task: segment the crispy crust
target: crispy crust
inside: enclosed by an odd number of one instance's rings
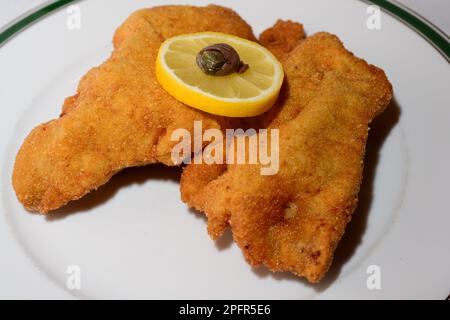
[[[234,238],[251,265],[265,264],[271,271],[290,271],[299,276],[305,277],[311,282],[317,282],[324,276],[332,261],[334,251],[357,204],[357,197],[362,177],[362,165],[369,124],[388,104],[392,96],[392,88],[383,71],[355,57],[345,49],[337,37],[326,33],[319,33],[308,38],[292,51],[286,63],[285,71],[288,84],[286,97],[273,116],[268,116],[268,127],[280,129],[280,170],[276,175],[268,176],[260,175],[260,165],[232,165],[224,166],[190,165],[183,172],[181,183],[182,198],[188,205],[206,213],[208,220],[208,231],[213,239],[217,239],[227,226],[231,226]]]
[[[293,50],[305,37],[304,29],[302,24],[288,20],[278,20],[272,27],[267,29],[260,34],[259,38],[259,42],[264,46],[270,50],[279,60],[283,60],[289,52]]]
[[[65,100],[61,117],[34,128],[22,145],[16,158],[12,180],[18,199],[27,209],[44,213],[58,208],[70,201],[77,199],[107,182],[111,176],[125,167],[136,166],[159,162],[171,165],[170,152],[174,142],[170,141],[170,135],[174,128],[192,129],[194,120],[202,120],[204,129],[230,126],[230,120],[205,114],[179,103],[165,92],[156,81],[154,71],[154,61],[161,42],[167,37],[183,33],[207,31],[220,31],[252,40],[256,40],[249,25],[230,9],[217,6],[198,7],[188,6],[165,6],[137,11],[116,31],[114,38],[115,49],[110,58],[100,66],[90,70],[80,81],[77,94]]]

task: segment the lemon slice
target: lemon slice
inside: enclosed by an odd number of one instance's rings
[[[187,105],[213,114],[232,117],[249,117],[258,115],[266,111],[273,105],[277,98],[282,84],[284,75],[281,63],[264,47],[254,42],[231,35],[214,32],[200,32],[202,33],[187,34],[170,38],[163,42],[160,48],[156,62],[156,76],[158,81],[165,90],[176,99]],[[250,66],[244,73],[234,73],[223,76],[208,75],[199,68],[196,62],[196,54],[207,46],[219,43],[224,43],[233,47],[237,52],[244,63]]]

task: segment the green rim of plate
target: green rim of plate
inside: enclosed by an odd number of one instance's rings
[[[412,29],[418,33],[427,40],[448,60],[450,60],[450,44],[445,34],[432,24],[428,22],[422,17],[418,16],[418,14],[414,12],[409,12],[398,5],[388,1],[384,0],[367,0],[364,2],[371,3],[377,5],[389,13],[394,17],[408,25]]]
[[[24,29],[41,18],[54,11],[70,3],[77,1],[78,0],[58,0],[51,3],[44,4],[43,7],[32,10],[30,13],[26,14],[15,21],[0,32],[0,46],[15,35],[20,31]]]
[[[450,44],[447,38],[439,33],[432,24],[426,22],[425,19],[421,18],[393,3],[385,0],[363,0],[364,2],[377,5],[399,20],[403,22],[426,39],[448,60],[450,60]],[[34,10],[15,21],[0,32],[0,46],[19,32],[29,26],[34,22],[54,11],[68,4],[78,1],[79,0],[57,0],[42,7]]]

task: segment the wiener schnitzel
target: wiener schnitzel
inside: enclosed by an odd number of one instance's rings
[[[204,7],[182,6],[164,6],[141,10],[132,14],[116,32],[114,38],[114,50],[110,58],[101,65],[89,71],[80,81],[77,94],[65,100],[61,117],[38,126],[26,138],[17,155],[12,180],[18,198],[27,209],[44,213],[59,208],[71,200],[75,200],[104,184],[116,173],[123,168],[161,162],[167,165],[173,165],[170,155],[174,142],[170,141],[171,132],[178,128],[185,128],[192,131],[194,120],[201,120],[204,130],[211,128],[225,128],[235,126],[238,120],[206,114],[188,107],[174,99],[160,87],[155,78],[154,63],[160,45],[165,39],[179,34],[206,31],[217,31],[256,41],[250,26],[231,10],[213,5]],[[280,53],[283,43],[279,41],[272,45]],[[296,40],[304,35],[298,33]]]
[[[186,33],[217,31],[256,41],[249,25],[230,9],[211,5],[206,7],[180,6],[165,6],[136,11],[114,34],[114,51],[106,62],[88,72],[80,81],[76,95],[65,99],[61,117],[36,127],[25,140],[17,155],[12,180],[18,198],[28,210],[46,213],[82,196],[104,184],[116,173],[126,167],[146,165],[159,162],[172,166],[171,151],[176,142],[169,139],[174,129],[183,128],[193,132],[194,121],[201,121],[203,129],[250,128],[280,129],[279,173],[269,176],[260,175],[260,165],[241,164],[207,165],[190,165],[185,168],[181,182],[182,199],[190,206],[204,212],[208,218],[208,232],[216,240],[230,225],[234,238],[251,265],[263,264],[273,271],[290,271],[315,283],[324,276],[332,261],[334,251],[356,206],[362,174],[362,166],[369,125],[375,116],[384,110],[392,96],[392,88],[383,71],[355,57],[347,51],[337,37],[327,33],[319,33],[305,39],[302,25],[289,21],[280,21],[260,35],[260,42],[275,54],[283,65],[286,78],[276,104],[267,112],[255,118],[235,119],[211,115],[188,107],[172,98],[156,81],[154,65],[159,46],[167,38]]]
[[[383,71],[355,57],[347,51],[336,36],[326,33],[318,33],[303,40],[289,55],[284,62],[287,85],[277,106],[262,118],[269,128],[279,128],[279,171],[276,175],[265,176],[260,174],[260,165],[240,164],[218,165],[190,165],[185,168],[181,181],[182,199],[190,206],[204,212],[208,219],[208,232],[213,239],[220,237],[227,226],[231,227],[234,239],[242,250],[248,262],[254,266],[263,264],[273,271],[289,271],[306,278],[311,282],[317,282],[324,276],[332,261],[334,251],[356,206],[362,175],[363,160],[370,122],[387,106],[392,96],[392,88]]]

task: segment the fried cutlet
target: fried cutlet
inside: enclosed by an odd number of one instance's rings
[[[112,176],[123,168],[161,162],[167,165],[173,165],[170,155],[174,142],[170,140],[171,132],[178,128],[192,129],[195,120],[202,121],[203,129],[241,127],[246,125],[242,120],[210,115],[188,107],[178,102],[165,92],[156,81],[154,71],[155,58],[160,45],[165,39],[179,34],[206,31],[218,31],[256,41],[250,26],[232,10],[218,6],[211,5],[206,7],[180,6],[164,6],[141,10],[132,14],[114,34],[114,51],[109,59],[100,66],[89,71],[80,81],[77,94],[65,100],[60,118],[47,122],[33,129],[22,145],[17,156],[12,181],[18,198],[27,209],[44,213],[58,208],[70,201],[77,199],[107,182]],[[302,26],[292,22],[280,22],[265,32],[273,34],[268,41],[264,36],[261,41],[280,57],[292,49],[294,43],[304,37]],[[275,34],[281,37],[287,27],[293,28],[290,33],[278,41]]]
[[[159,46],[166,38],[180,34],[207,31],[217,31],[256,41],[250,26],[231,10],[219,6],[211,5],[204,7],[182,6],[164,6],[141,10],[132,14],[116,32],[114,38],[114,50],[110,58],[100,66],[92,69],[81,79],[76,95],[66,99],[61,117],[38,126],[26,138],[17,155],[12,180],[18,199],[27,209],[44,213],[58,208],[70,201],[77,199],[107,182],[112,176],[123,168],[160,162],[173,166],[170,155],[174,142],[170,141],[171,132],[178,128],[192,129],[195,120],[202,121],[203,129],[227,127],[232,119],[212,116],[188,107],[177,101],[162,89],[155,79],[154,65]]]
[[[204,212],[208,219],[208,232],[213,239],[220,238],[226,227],[230,226],[235,240],[252,266],[263,264],[273,271],[289,271],[314,283],[321,279],[330,267],[334,251],[357,204],[359,189],[362,177],[363,160],[370,122],[387,106],[392,96],[392,87],[382,70],[357,58],[347,50],[336,36],[326,33],[318,33],[303,40],[289,55],[284,64],[287,83],[283,97],[269,116],[264,115],[267,127],[279,129],[279,172],[273,175],[261,175],[260,165],[240,164],[216,165],[189,165],[184,170],[181,181],[182,198],[189,206]]]

